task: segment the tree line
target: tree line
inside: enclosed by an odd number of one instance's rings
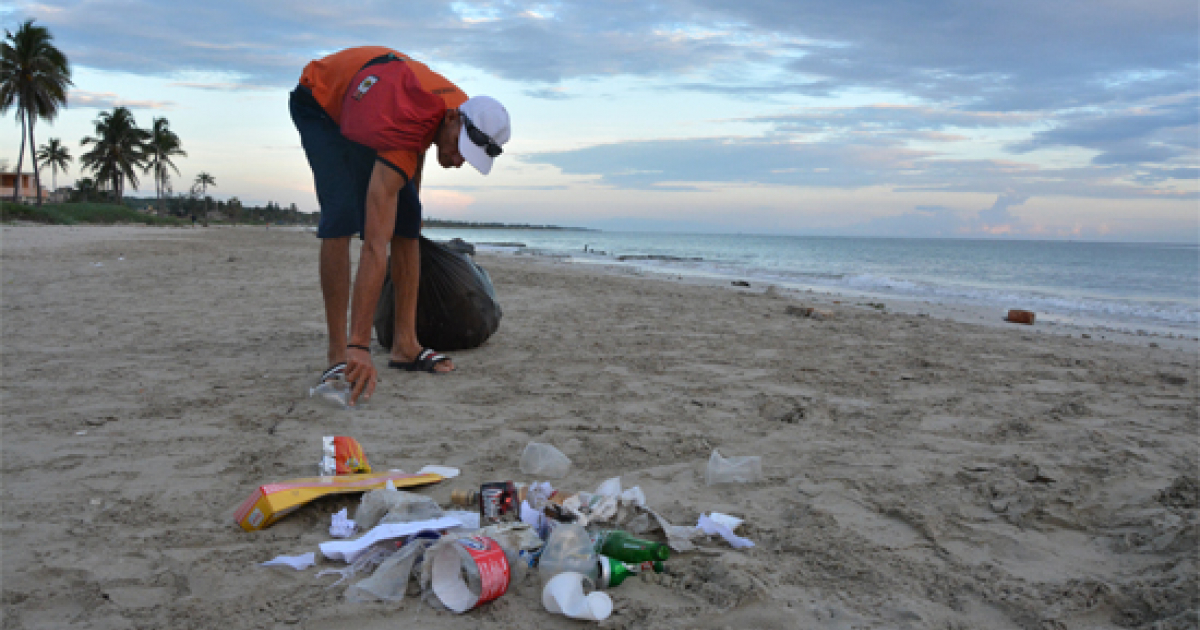
[[[41,168],[50,167],[54,186],[57,190],[57,172],[66,170],[74,159],[69,150],[58,138],[52,138],[35,150],[35,125],[40,119],[51,123],[67,102],[67,88],[72,85],[70,64],[66,56],[52,43],[53,37],[47,28],[33,24],[36,20],[28,19],[14,32],[7,30],[0,48],[0,116],[15,107],[22,131],[12,201],[18,200],[27,139],[35,182],[37,205],[42,206]],[[136,190],[139,185],[139,172],[154,180],[158,214],[167,214],[165,199],[172,196],[171,173],[180,174],[174,160],[186,156],[179,137],[172,131],[167,118],[155,117],[149,129],[139,128],[129,108],[118,106],[109,111],[100,113],[94,122],[94,134],[81,139],[81,147],[88,150],[78,157],[82,169],[94,176],[77,181],[72,197],[85,201],[108,199],[119,204],[124,202],[126,182]],[[216,179],[209,173],[200,172],[188,193],[192,199],[206,199],[205,214],[210,209],[211,199],[207,197],[207,188],[216,186]]]

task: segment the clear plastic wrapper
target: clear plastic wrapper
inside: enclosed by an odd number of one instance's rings
[[[723,457],[714,449],[708,463],[706,474],[706,485],[712,485],[730,483],[748,483],[757,482],[763,480],[761,457],[757,456]]]
[[[414,573],[414,567],[422,558],[427,549],[437,541],[425,538],[415,538],[395,553],[386,558],[378,567],[371,576],[348,587],[345,595],[347,600],[353,602],[365,602],[374,601],[401,602],[407,593],[409,583]]]
[[[380,564],[397,550],[393,541],[386,541],[375,545],[358,556],[353,562],[342,568],[323,569],[317,573],[315,577],[321,577],[327,575],[336,575],[340,576],[338,580],[328,586],[330,588],[337,586],[359,574],[368,572]]]
[[[354,520],[361,531],[366,531],[380,524],[402,523],[440,518],[444,515],[442,508],[431,498],[411,492],[383,488],[364,493],[360,505],[356,511]]]

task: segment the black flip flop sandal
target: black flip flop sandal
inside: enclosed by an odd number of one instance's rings
[[[393,361],[389,361],[388,368],[398,369],[406,371],[422,371],[435,374],[442,374],[435,368],[438,364],[450,359],[448,357],[432,350],[423,348],[415,360],[411,362]]]

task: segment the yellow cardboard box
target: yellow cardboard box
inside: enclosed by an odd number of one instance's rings
[[[322,496],[341,493],[362,492],[384,487],[389,480],[398,488],[431,484],[443,480],[443,476],[433,473],[416,475],[399,472],[387,472],[300,478],[260,486],[244,501],[235,513],[234,518],[245,531],[256,531],[267,527],[302,505]]]

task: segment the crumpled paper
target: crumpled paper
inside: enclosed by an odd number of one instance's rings
[[[329,530],[330,536],[337,538],[348,538],[354,534],[357,526],[355,522],[348,517],[348,509],[345,508],[332,515],[332,521]]]
[[[401,538],[429,530],[438,531],[461,527],[462,523],[458,518],[443,516],[441,518],[403,523],[391,523],[378,525],[356,540],[338,541],[329,541],[320,544],[320,550],[328,559],[352,562],[372,545],[382,540]]]

